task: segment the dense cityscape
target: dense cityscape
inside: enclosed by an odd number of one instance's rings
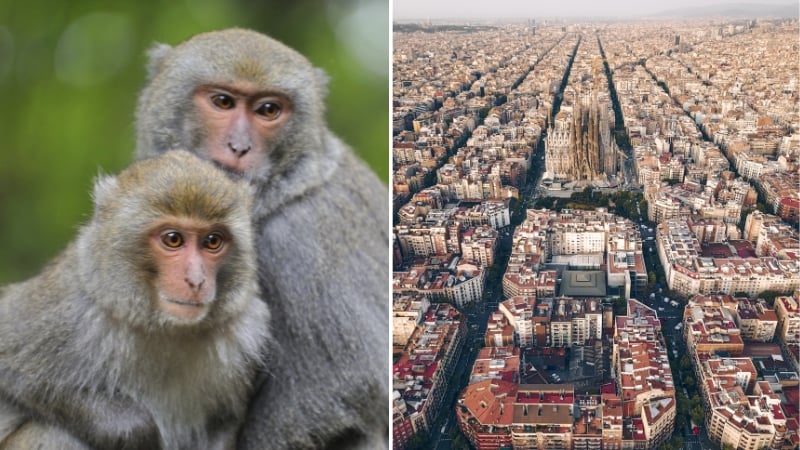
[[[393,449],[797,449],[800,445],[800,242],[797,231],[800,214],[800,51],[798,18],[614,22],[582,22],[522,18],[513,23],[407,22],[393,25],[393,71]]]

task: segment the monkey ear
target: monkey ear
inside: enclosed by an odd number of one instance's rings
[[[147,68],[147,75],[148,81],[153,79],[160,70],[163,62],[165,60],[166,56],[173,48],[168,44],[156,43],[147,52],[148,59]]]
[[[327,74],[323,70],[319,68],[315,68],[314,72],[314,76],[316,80],[316,85],[318,86],[320,97],[323,98],[327,97],[328,93],[328,86],[329,78]]]
[[[117,195],[118,185],[119,184],[117,178],[113,176],[98,175],[95,180],[93,194],[93,198],[96,210],[100,210],[104,208],[104,206],[112,202]]]

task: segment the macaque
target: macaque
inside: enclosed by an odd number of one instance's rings
[[[232,29],[200,34],[174,47],[161,44],[151,48],[147,83],[140,96],[137,113],[137,156],[144,157],[186,147],[247,181],[255,188],[254,213],[259,282],[263,299],[270,307],[273,340],[267,344],[270,361],[254,397],[238,444],[241,449],[325,448],[388,448],[390,356],[389,331],[390,280],[389,199],[387,188],[355,154],[328,129],[325,119],[326,76],[303,56],[279,42],[252,30]]]
[[[252,188],[245,182],[234,180],[227,173],[185,151],[178,151],[139,161],[115,177],[99,177],[94,190],[94,215],[64,252],[35,277],[0,290],[0,434],[0,449],[89,449],[233,449],[247,410],[257,369],[265,364],[264,342],[269,340],[269,311],[258,290],[251,211]]]

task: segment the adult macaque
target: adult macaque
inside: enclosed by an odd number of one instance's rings
[[[90,222],[81,228],[76,240],[38,276],[0,290],[0,434],[0,448],[183,449],[234,449],[237,433],[244,419],[257,367],[263,364],[263,342],[268,340],[269,309],[259,298],[251,217],[252,188],[190,153],[177,150],[161,157],[142,160],[115,177],[103,177],[96,182],[94,193],[95,212]]]
[[[299,53],[268,37],[250,30],[235,29],[201,34],[177,46],[157,45],[151,50],[148,82],[141,95],[137,112],[138,156],[143,157],[185,147],[250,181],[256,192],[254,208],[260,287],[271,312],[274,346],[267,351],[271,358],[261,386],[254,399],[238,444],[243,449],[327,448],[379,448],[388,446],[389,410],[389,332],[389,198],[387,189],[347,146],[330,132],[324,119],[325,75]]]

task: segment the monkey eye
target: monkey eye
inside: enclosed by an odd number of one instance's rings
[[[259,107],[255,112],[269,120],[274,120],[278,118],[281,114],[282,108],[280,104],[271,102],[266,102]]]
[[[235,103],[234,99],[230,96],[225,94],[217,94],[211,97],[212,103],[217,107],[221,109],[227,110],[231,109],[235,107]]]
[[[208,250],[214,252],[220,251],[224,243],[224,239],[221,233],[214,232],[207,235],[202,242],[202,246]]]
[[[167,248],[174,249],[180,248],[183,244],[184,240],[183,236],[179,233],[174,231],[169,232],[165,233],[160,237],[162,242]]]

